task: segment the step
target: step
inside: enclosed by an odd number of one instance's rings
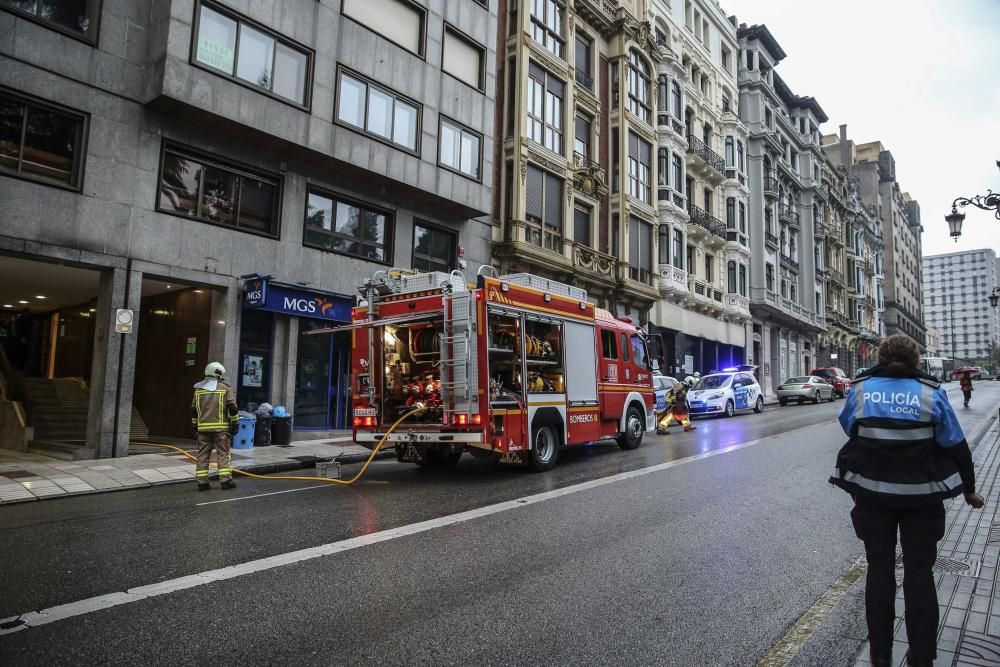
[[[29,443],[28,451],[31,453],[67,461],[84,460],[91,460],[96,458],[96,450],[74,442],[64,442],[49,440],[34,440]]]

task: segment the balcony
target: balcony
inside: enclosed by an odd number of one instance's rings
[[[778,238],[772,233],[766,230],[765,235],[765,241],[767,246],[774,250],[778,250]]]
[[[688,295],[688,278],[687,274],[684,270],[669,265],[659,267],[659,283],[658,285],[661,296],[678,300],[682,299]]]
[[[778,219],[789,224],[790,227],[800,228],[800,216],[793,205],[778,206]]]
[[[830,279],[839,284],[842,285],[844,284],[844,276],[842,272],[836,269],[831,268],[829,271],[829,275]]]
[[[576,11],[582,18],[608,36],[614,33],[618,16],[619,3],[615,0],[579,0],[576,4]]]
[[[819,280],[826,279],[829,275],[829,274],[826,268],[820,266],[816,266],[815,271],[816,278]]]
[[[725,160],[711,149],[702,141],[692,135],[688,135],[688,153],[698,158],[709,171],[705,172],[707,176],[714,171],[715,178],[720,180],[725,177]]]
[[[573,267],[582,273],[609,283],[615,283],[617,279],[617,259],[609,255],[604,254],[582,244],[573,242]]]
[[[744,322],[750,319],[749,298],[734,293],[730,293],[725,295],[725,315],[731,320],[737,322]]]
[[[689,217],[691,222],[705,230],[722,241],[726,241],[727,237],[725,224],[721,221],[702,209],[692,204],[688,206]]]
[[[766,198],[776,199],[778,196],[778,180],[772,176],[768,175],[763,177],[763,191]]]
[[[589,91],[593,92],[594,88],[593,86],[594,82],[592,76],[581,70],[577,69],[575,72],[575,79],[577,84]]]
[[[783,266],[788,269],[793,271],[798,272],[800,268],[799,262],[788,255],[781,253],[780,259]]]
[[[820,238],[824,237],[827,232],[827,227],[823,218],[819,218],[814,221],[814,233],[815,237]]]

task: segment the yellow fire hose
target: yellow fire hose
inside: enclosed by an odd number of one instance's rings
[[[361,469],[351,480],[345,480],[311,476],[295,476],[261,475],[233,468],[233,472],[248,477],[258,479],[279,480],[315,481],[344,485],[351,485],[361,478],[378,452],[381,448],[390,434],[405,420],[414,415],[427,410],[427,407],[419,407],[406,413],[396,420],[380,439]],[[194,462],[198,458],[187,451],[176,446],[143,442],[136,445],[175,450]]]

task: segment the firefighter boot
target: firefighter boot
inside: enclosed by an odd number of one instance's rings
[[[207,481],[199,481],[197,485],[197,491],[206,491],[210,490],[210,483]]]
[[[232,489],[236,487],[235,481],[231,479],[227,479],[222,481],[220,485],[222,489]]]

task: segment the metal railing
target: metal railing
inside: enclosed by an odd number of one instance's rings
[[[696,155],[700,158],[711,168],[724,177],[725,162],[722,157],[707,146],[703,141],[692,135],[688,135],[688,153]]]
[[[573,156],[574,158],[574,163],[576,168],[587,168],[585,169],[599,168],[599,164],[597,162],[578,152],[574,152]]]
[[[726,228],[724,223],[710,214],[706,211],[690,203],[688,210],[691,222],[701,227],[723,240],[726,240]]]
[[[774,248],[778,248],[778,238],[773,233],[769,232],[765,232],[765,238],[766,244]]]
[[[593,91],[593,78],[587,73],[577,69],[575,73],[575,79],[577,83],[582,86],[588,90]]]
[[[800,267],[799,262],[795,260],[791,257],[783,253],[781,255],[781,261],[784,266],[792,270],[798,271]]]

